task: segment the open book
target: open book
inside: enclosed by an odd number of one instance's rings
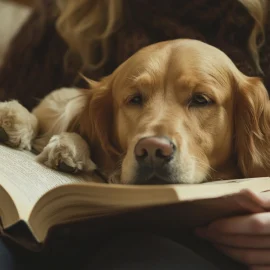
[[[203,184],[188,185],[134,186],[116,185],[103,183],[99,177],[94,175],[70,175],[52,170],[36,162],[32,153],[13,149],[0,145],[0,214],[3,232],[7,231],[19,222],[24,222],[34,238],[39,244],[44,242],[50,229],[56,225],[88,219],[95,219],[106,216],[121,215],[125,213],[134,213],[147,210],[150,218],[152,210],[157,213],[163,206],[171,206],[180,214],[185,205],[185,217],[181,219],[176,217],[177,222],[182,223],[188,222],[195,226],[208,222],[217,217],[245,211],[234,197],[244,196],[252,200],[252,193],[238,193],[244,189],[249,189],[256,193],[270,190],[270,178],[263,178],[212,182]],[[259,203],[254,200],[255,207]],[[169,209],[165,213],[172,213]]]

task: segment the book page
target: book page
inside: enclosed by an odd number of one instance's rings
[[[19,212],[20,217],[26,220],[28,217],[31,210],[40,197],[50,190],[56,187],[67,184],[87,182],[93,180],[93,176],[79,175],[74,175],[58,172],[36,162],[34,154],[28,151],[23,151],[10,148],[6,146],[0,145],[0,184],[10,195],[13,199]]]
[[[241,192],[243,190],[249,190],[255,193],[265,192],[270,190],[270,177],[259,177],[257,178],[233,179],[234,180],[216,181],[202,184],[186,185],[184,189],[183,186],[176,186],[175,189],[178,194],[180,199],[185,200],[196,200],[214,198],[220,197],[237,193]]]

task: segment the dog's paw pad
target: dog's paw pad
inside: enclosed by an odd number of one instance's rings
[[[0,127],[0,142],[3,142],[4,143],[8,141],[9,139],[9,137],[4,128]]]
[[[63,162],[61,162],[58,164],[58,168],[56,168],[60,171],[68,173],[76,173],[77,171],[76,172],[76,167],[74,167],[70,166]]]

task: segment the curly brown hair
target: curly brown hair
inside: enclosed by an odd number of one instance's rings
[[[109,54],[109,43],[110,37],[120,26],[123,22],[123,0],[57,0],[57,7],[60,12],[57,21],[57,29],[59,33],[69,46],[67,57],[74,53],[79,54],[84,66],[91,70],[97,69],[103,66],[107,59]],[[248,11],[255,23],[250,35],[248,47],[252,58],[258,71],[262,72],[259,61],[259,50],[264,42],[264,26],[267,14],[267,0],[238,0]]]

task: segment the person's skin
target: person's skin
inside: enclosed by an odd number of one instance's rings
[[[197,229],[196,234],[201,237],[213,243],[213,244],[217,249],[234,259],[249,266],[253,270],[270,270],[270,212],[267,211],[270,209],[270,192],[266,192],[257,195],[253,194],[253,195],[262,208],[263,212],[258,209],[253,208],[247,204],[244,206],[254,213],[247,215],[221,219],[212,223],[206,227]]]

